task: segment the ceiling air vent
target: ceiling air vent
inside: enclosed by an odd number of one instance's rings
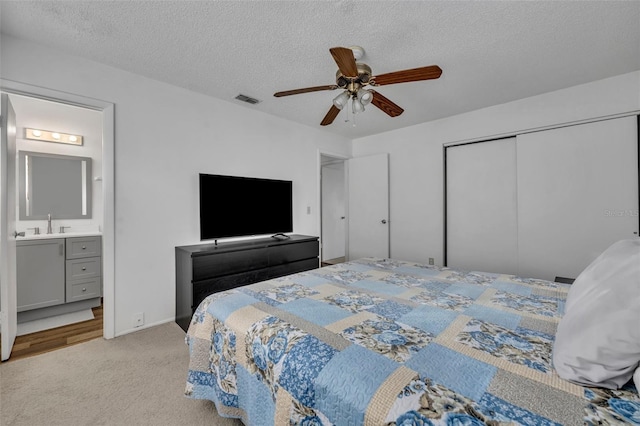
[[[257,104],[261,102],[260,100],[241,94],[240,94],[236,96],[235,99],[251,104]]]

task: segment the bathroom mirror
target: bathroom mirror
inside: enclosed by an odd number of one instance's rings
[[[51,154],[35,152],[19,151],[19,220],[38,220],[47,219],[47,215],[51,214],[51,219],[86,219],[91,218],[91,158]]]

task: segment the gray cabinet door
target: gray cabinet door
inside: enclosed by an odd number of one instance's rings
[[[17,292],[18,312],[61,304],[65,302],[65,239],[47,239],[34,241],[21,241],[17,243]]]

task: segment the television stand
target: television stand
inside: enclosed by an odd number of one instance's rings
[[[176,265],[176,313],[175,322],[187,331],[193,314],[202,300],[210,294],[266,280],[317,268],[319,267],[319,238],[314,236],[290,235],[285,241],[270,237],[250,240],[213,243],[175,247]]]

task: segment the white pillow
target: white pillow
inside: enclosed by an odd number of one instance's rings
[[[553,365],[561,378],[583,385],[618,389],[630,380],[640,363],[640,238],[618,241],[607,249],[580,274],[573,284],[568,294],[564,315],[559,324],[553,350]]]

